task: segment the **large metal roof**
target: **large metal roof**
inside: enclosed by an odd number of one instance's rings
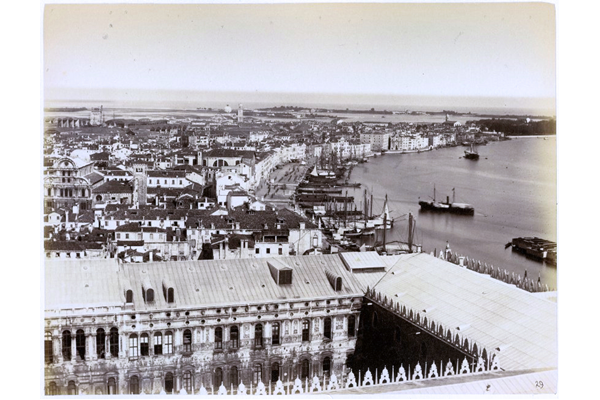
[[[46,260],[45,267],[45,310],[72,308],[79,308],[103,306],[112,306],[123,305],[125,299],[121,289],[121,280],[118,270],[118,264],[114,259],[90,260],[66,260],[57,259],[53,260]]]
[[[74,308],[78,305],[123,305],[127,288],[133,289],[134,309],[139,311],[179,307],[226,306],[287,301],[331,298],[338,296],[363,296],[363,291],[351,273],[346,270],[338,255],[314,255],[299,257],[281,257],[276,259],[278,264],[287,266],[293,270],[292,284],[284,285],[276,284],[269,269],[268,262],[273,262],[273,258],[190,261],[174,261],[166,262],[119,264],[114,260],[46,261],[46,309]],[[173,285],[175,304],[167,304],[163,294],[163,282]],[[342,278],[342,290],[336,292],[327,277],[326,270]],[[143,297],[142,286],[146,289],[151,288],[156,292],[154,304],[146,304]]]
[[[399,303],[424,315],[453,332],[458,332],[486,348],[489,353],[499,354],[502,368],[511,370],[553,367],[557,366],[557,304],[511,285],[440,259],[426,253],[401,255],[395,265],[389,269],[374,287],[375,290]]]

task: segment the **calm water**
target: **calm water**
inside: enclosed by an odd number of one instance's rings
[[[491,143],[478,148],[480,160],[473,161],[461,158],[466,147],[447,148],[419,154],[390,154],[370,159],[368,163],[355,167],[350,180],[363,183],[362,189],[348,190],[355,196],[357,207],[361,209],[364,187],[374,192],[373,213],[381,212],[384,198],[387,193],[390,212],[395,219],[394,228],[387,234],[387,240],[406,240],[408,230],[407,215],[410,211],[416,219],[416,242],[421,243],[427,252],[444,248],[447,240],[454,251],[522,275],[527,268],[529,277],[536,277],[540,272],[543,283],[556,288],[556,267],[531,260],[518,253],[503,248],[513,237],[534,236],[556,241],[556,138],[522,138],[504,142]],[[436,200],[445,200],[445,196],[452,198],[452,188],[456,188],[456,201],[470,203],[475,207],[475,217],[425,212],[419,212],[418,200],[432,198],[434,184],[436,188]]]

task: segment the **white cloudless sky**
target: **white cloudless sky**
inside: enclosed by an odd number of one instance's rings
[[[555,90],[555,5],[542,3],[450,4],[244,4],[221,5],[117,4],[47,4],[44,11],[44,80],[47,99],[87,100],[91,96],[119,99],[160,98],[162,92],[247,92],[270,99],[273,93],[324,94],[343,95],[352,104],[352,95],[360,95],[363,103],[374,96],[428,96],[461,98],[476,97],[497,98],[504,105],[507,98],[530,99],[549,108],[554,106]]]

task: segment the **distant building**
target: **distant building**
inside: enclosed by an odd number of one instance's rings
[[[390,133],[384,132],[371,131],[371,132],[360,133],[360,142],[363,144],[371,144],[371,150],[375,151],[388,150],[390,147]]]
[[[237,119],[238,123],[242,123],[244,119],[243,112],[243,105],[240,103],[238,107],[238,114]]]
[[[102,105],[98,108],[91,108],[90,113],[90,125],[95,126],[103,125],[104,121],[103,107]]]

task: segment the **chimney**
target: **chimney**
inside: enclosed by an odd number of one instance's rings
[[[153,251],[150,251],[149,254],[149,262],[153,262]]]
[[[459,266],[464,267],[465,265],[464,266],[465,257],[463,256],[459,256]]]
[[[300,230],[304,230],[305,228],[305,222],[300,222]]]

